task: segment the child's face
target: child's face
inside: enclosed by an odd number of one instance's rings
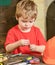
[[[18,18],[19,27],[23,30],[26,30],[31,29],[32,25],[33,26],[35,19],[36,18],[25,18],[21,16],[21,17]]]

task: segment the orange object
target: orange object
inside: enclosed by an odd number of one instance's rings
[[[43,56],[43,61],[47,64],[55,65],[55,35],[54,37],[48,40],[46,46]]]

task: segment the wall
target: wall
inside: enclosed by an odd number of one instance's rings
[[[46,28],[46,15],[47,9],[49,5],[53,0],[35,0],[33,1],[37,4],[38,8],[38,14],[35,24],[35,26],[39,27],[41,31],[45,38],[46,38],[46,33],[47,35]]]
[[[45,5],[46,9],[47,9],[51,2],[55,0],[45,0]]]

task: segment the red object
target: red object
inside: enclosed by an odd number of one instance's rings
[[[46,42],[43,36],[38,28],[33,26],[31,29],[31,31],[27,33],[24,33],[21,31],[20,30],[18,27],[18,25],[15,26],[9,30],[7,36],[5,44],[5,49],[6,47],[6,45],[11,44],[21,39],[26,39],[30,40],[30,44],[41,45],[45,45],[46,43]],[[24,54],[30,54],[33,55],[31,54],[36,55],[41,55],[41,53],[35,52],[31,52],[29,48],[29,46],[22,46],[16,49],[11,53],[15,54],[20,53],[20,52]]]
[[[40,63],[40,59],[38,58],[32,58],[34,59],[30,60],[30,64],[39,64]]]
[[[55,35],[53,38],[49,39],[46,45],[46,46],[43,57],[43,61],[47,64],[55,65]]]

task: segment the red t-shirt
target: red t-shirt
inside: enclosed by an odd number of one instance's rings
[[[6,49],[6,45],[11,44],[14,42],[15,42],[21,39],[26,39],[30,40],[30,44],[41,45],[45,45],[46,44],[46,40],[44,38],[42,34],[38,28],[34,26],[32,27],[30,32],[27,33],[26,31],[25,33],[21,31],[20,30],[18,27],[18,25],[15,26],[9,30],[6,38],[5,47]],[[20,52],[24,54],[28,54],[35,55],[33,54],[37,55],[40,55],[42,53],[37,52],[33,51],[35,52],[31,51],[30,52],[29,46],[22,46],[18,48],[17,48],[13,51],[11,52],[14,54],[20,53]]]

